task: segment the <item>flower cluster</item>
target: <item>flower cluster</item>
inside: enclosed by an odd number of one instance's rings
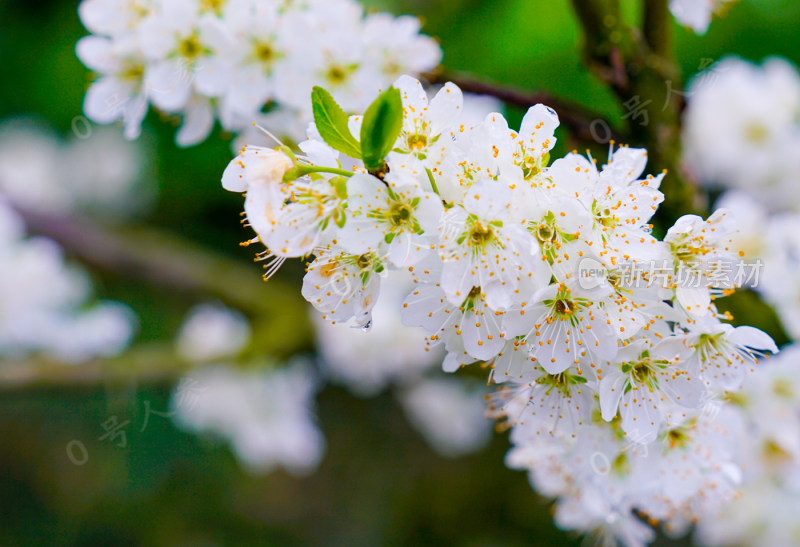
[[[65,263],[63,251],[50,239],[25,237],[23,222],[0,196],[0,262],[3,266],[0,276],[0,357],[10,359],[39,355],[62,362],[79,363],[97,357],[112,357],[127,347],[133,334],[132,313],[125,307],[114,302],[90,303],[91,289],[89,278],[84,272]]]
[[[436,67],[442,54],[436,41],[419,34],[420,24],[415,17],[396,17],[383,13],[365,15],[358,1],[350,0],[83,0],[78,11],[86,28],[93,34],[78,41],[77,54],[84,64],[99,75],[86,94],[84,109],[88,117],[100,124],[122,119],[127,137],[136,138],[150,104],[161,111],[184,118],[176,139],[180,145],[191,145],[206,139],[217,118],[225,130],[239,132],[268,111],[290,113],[306,120],[311,116],[305,99],[313,86],[320,81],[336,91],[346,108],[357,111],[367,106],[369,97],[404,72],[418,74]]]
[[[741,494],[737,499],[717,511],[702,516],[698,525],[698,540],[707,545],[797,545],[800,541],[800,524],[797,519],[797,509],[800,505],[800,366],[800,347],[792,346],[783,349],[780,355],[767,359],[742,391],[730,399],[737,414],[738,427],[734,429],[736,442],[739,449],[738,462],[743,471]]]
[[[800,209],[800,193],[797,176],[800,169],[800,77],[795,67],[786,61],[778,58],[769,59],[760,67],[743,60],[731,57],[721,60],[695,78],[687,91],[688,103],[684,119],[684,139],[685,161],[689,170],[707,185],[726,188],[735,188],[753,192],[758,199],[773,209]]]
[[[492,411],[514,429],[515,452],[549,458],[562,469],[546,475],[556,483],[536,484],[544,493],[561,497],[562,526],[585,529],[586,522],[611,523],[614,533],[638,535],[634,509],[671,522],[691,516],[700,502],[724,497],[729,474],[725,426],[702,415],[704,404],[726,390],[737,390],[761,353],[778,351],[770,337],[755,328],[730,326],[716,309],[715,299],[733,291],[730,217],[720,210],[706,220],[690,215],[680,218],[661,242],[651,234],[649,221],[664,197],[658,189],[664,174],[643,177],[647,151],[620,147],[600,169],[593,159],[573,153],[549,163],[559,117],[543,104],[530,108],[518,132],[510,129],[501,114],[490,114],[476,127],[461,123],[462,95],[458,87],[448,83],[430,102],[418,80],[402,76],[360,116],[348,117],[328,93],[317,87],[312,95],[316,119],[298,157],[288,148],[245,147],[223,174],[223,187],[244,193],[247,221],[267,250],[261,253],[269,277],[286,258],[311,256],[301,293],[328,321],[369,328],[382,281],[398,270],[410,270],[416,283],[400,308],[404,323],[425,329],[431,344],[445,347],[444,370],[451,371],[478,361],[491,367],[491,380],[505,385],[492,403]],[[593,472],[593,452],[608,459],[614,474]],[[658,469],[646,486],[638,475]]]

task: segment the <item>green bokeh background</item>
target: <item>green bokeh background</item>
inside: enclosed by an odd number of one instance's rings
[[[481,453],[454,461],[438,458],[409,426],[391,395],[363,401],[338,388],[326,388],[318,400],[319,421],[330,446],[319,472],[301,480],[279,472],[259,478],[242,472],[226,445],[178,432],[167,419],[153,415],[142,433],[145,401],[158,411],[167,409],[170,385],[130,383],[76,388],[0,388],[0,545],[569,545],[580,541],[553,528],[549,504],[532,493],[524,474],[506,469],[502,463],[508,440],[501,434]],[[541,89],[590,106],[617,123],[622,113],[608,92],[580,66],[579,33],[567,0],[374,0],[366,3],[378,9],[423,16],[426,32],[441,39],[447,67],[521,87]],[[75,41],[85,33],[77,17],[77,0],[0,0],[0,119],[29,114],[67,136],[91,77],[73,54]],[[245,236],[238,223],[241,197],[222,191],[218,179],[231,156],[229,141],[213,137],[199,147],[178,150],[173,143],[174,128],[151,113],[144,133],[161,196],[154,211],[139,222],[177,233],[244,262],[252,256],[236,244]],[[702,38],[676,26],[678,58],[686,74],[692,74],[707,61],[733,53],[756,61],[775,53],[800,64],[800,4],[795,0],[742,0]],[[140,342],[172,339],[183,314],[197,299],[155,291],[144,284],[97,274],[98,295],[128,302],[140,315]],[[773,319],[744,296],[732,306],[742,308],[739,318],[778,334]],[[128,421],[126,449],[98,439],[109,416]],[[300,265],[285,267],[280,276],[297,293],[296,308],[286,316],[303,314],[299,291]],[[72,464],[65,449],[72,440],[83,442],[89,456],[85,465]],[[627,0],[628,12],[635,17],[639,3]],[[510,110],[511,125],[519,122],[521,112]],[[286,329],[308,327],[302,320]]]

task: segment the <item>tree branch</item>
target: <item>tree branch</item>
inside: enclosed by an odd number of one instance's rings
[[[158,288],[199,300],[217,299],[249,316],[254,333],[252,346],[247,354],[286,356],[311,346],[312,336],[305,305],[298,289],[277,278],[264,283],[256,266],[239,262],[172,234],[150,228],[111,228],[69,218],[18,209],[30,231],[49,237],[63,246],[66,251],[91,268],[125,277],[143,280]]]
[[[617,140],[621,139],[619,133],[615,131],[602,115],[584,107],[543,92],[528,92],[510,87],[475,79],[463,74],[443,70],[429,73],[422,76],[433,84],[441,84],[452,82],[465,92],[494,97],[510,105],[526,109],[536,104],[541,103],[551,107],[556,111],[561,122],[579,139],[588,142],[593,142],[597,140],[596,133],[592,123],[600,121],[605,123],[604,133],[608,127],[611,131],[610,135],[603,135]]]
[[[154,384],[159,383],[170,384],[176,381],[192,367],[177,356],[171,346],[159,344],[152,344],[131,349],[118,357],[107,359],[97,359],[77,365],[67,365],[44,358],[4,361],[0,367],[0,391],[36,388],[91,387],[128,385],[132,383]]]
[[[631,144],[647,147],[649,154],[649,171],[669,170],[662,184],[665,200],[659,211],[659,217],[669,224],[683,214],[701,212],[704,206],[694,184],[685,178],[680,168],[681,161],[680,72],[673,59],[669,26],[668,0],[646,0],[644,37],[640,30],[629,26],[624,20],[618,0],[572,0],[573,7],[583,29],[586,63],[596,74],[610,85],[626,112],[624,116],[630,127]]]
[[[669,9],[669,0],[645,0],[644,5],[643,30],[645,39],[650,49],[653,53],[666,59],[671,59],[673,49],[671,17]]]

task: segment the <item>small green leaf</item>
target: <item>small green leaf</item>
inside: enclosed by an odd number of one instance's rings
[[[311,97],[314,120],[318,131],[325,142],[334,149],[346,155],[357,159],[361,159],[361,147],[349,130],[348,121],[348,116],[336,102],[328,91],[320,87],[314,86]]]
[[[378,96],[365,112],[361,130],[361,141],[362,159],[367,170],[371,172],[381,172],[385,166],[384,159],[392,149],[402,129],[403,121],[403,109],[400,91],[395,88],[391,87]]]

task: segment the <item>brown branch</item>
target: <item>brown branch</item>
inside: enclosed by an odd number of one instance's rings
[[[433,84],[440,84],[451,82],[458,86],[464,92],[494,97],[510,105],[526,109],[536,104],[542,103],[554,109],[557,113],[561,122],[579,139],[588,142],[598,142],[598,133],[600,138],[609,138],[617,140],[623,140],[620,135],[606,120],[604,116],[580,105],[558,98],[550,94],[539,91],[530,92],[511,87],[472,78],[466,75],[445,70],[424,74],[423,77]],[[603,127],[600,131],[595,125],[603,123]]]
[[[673,58],[667,0],[646,0],[643,31],[629,26],[623,18],[619,0],[571,0],[584,34],[584,51],[587,65],[612,88],[626,113],[632,145],[647,147],[649,154],[649,171],[668,170],[668,174],[661,186],[666,198],[659,211],[659,217],[669,225],[682,214],[702,212],[702,197],[692,182],[686,179],[681,171],[681,98],[678,92],[681,87],[681,74]]]

